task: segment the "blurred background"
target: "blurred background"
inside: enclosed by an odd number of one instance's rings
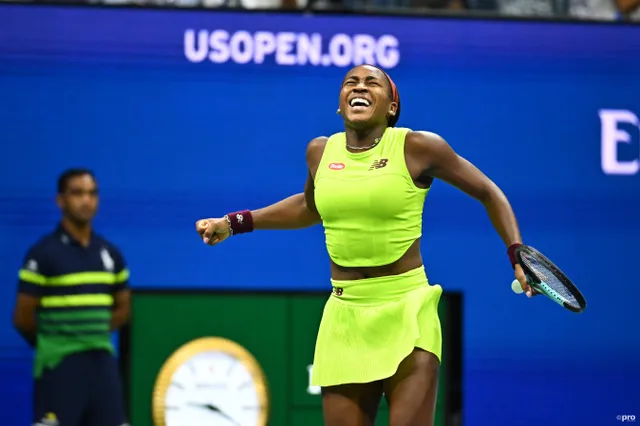
[[[320,396],[305,386],[321,306],[330,291],[328,263],[321,226],[302,231],[262,232],[232,238],[221,247],[204,247],[193,230],[195,219],[262,207],[302,190],[306,176],[305,149],[310,139],[342,130],[336,113],[340,81],[349,67],[366,62],[385,68],[397,83],[404,106],[399,126],[436,132],[499,184],[513,204],[525,241],[548,255],[581,288],[589,305],[583,314],[573,314],[542,298],[528,300],[511,292],[512,273],[502,244],[479,203],[438,181],[427,197],[422,251],[430,282],[441,284],[447,293],[444,322],[454,341],[460,332],[460,345],[451,346],[444,362],[456,366],[445,386],[455,402],[438,405],[443,424],[473,426],[496,425],[616,425],[640,415],[640,314],[635,302],[640,295],[638,274],[640,218],[640,0],[111,0],[78,2],[0,2],[0,281],[0,412],[6,425],[30,424],[32,352],[10,326],[18,269],[27,248],[56,225],[59,215],[54,203],[57,175],[68,166],[94,169],[102,196],[95,227],[120,247],[129,264],[134,292],[133,324],[113,340],[119,345],[133,426],[151,425],[151,392],[161,364],[180,345],[200,335],[223,335],[246,345],[264,367],[272,390],[276,426],[320,426]]]

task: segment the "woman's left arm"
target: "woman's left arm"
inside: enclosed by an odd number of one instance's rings
[[[457,154],[444,139],[436,134],[427,132],[409,132],[406,137],[406,155],[421,166],[422,175],[439,179],[454,186],[479,201],[483,204],[494,227],[504,242],[507,248],[522,244],[522,240],[516,217],[510,204],[503,192],[495,183],[471,163]],[[518,264],[514,265],[516,277],[528,296],[533,295],[521,268]]]

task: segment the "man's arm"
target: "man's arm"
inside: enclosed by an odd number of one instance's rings
[[[37,328],[36,325],[36,311],[40,303],[40,298],[30,295],[22,293],[18,293],[14,309],[13,319],[13,323],[16,330],[31,347],[35,349],[36,343]]]
[[[130,289],[124,289],[114,293],[114,304],[112,312],[112,319],[111,321],[110,330],[116,330],[122,327],[129,321],[130,317],[130,305],[131,307],[130,296],[131,294]]]
[[[112,310],[112,316],[110,328],[112,330],[116,330],[120,328],[128,322],[130,318],[131,306],[131,293],[129,287],[129,270],[123,256],[117,248],[112,248],[113,256],[115,261],[116,273],[116,277],[113,292],[113,296],[114,302]]]
[[[18,290],[13,315],[13,324],[16,330],[31,347],[36,347],[37,326],[36,315],[47,279],[45,259],[38,246],[30,249],[25,257],[22,268],[19,271]]]
[[[522,243],[520,232],[512,207],[504,194],[497,185],[467,160],[457,155],[451,147],[438,135],[426,132],[411,132],[407,137],[407,153],[418,158],[424,166],[424,174],[444,181],[456,187],[479,201],[483,204],[494,227],[506,245],[510,246],[515,243]]]

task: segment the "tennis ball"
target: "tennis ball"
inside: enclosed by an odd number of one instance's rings
[[[517,279],[515,281],[514,279],[511,285],[512,290],[517,294],[519,294],[523,293],[524,290],[522,289],[521,285]]]

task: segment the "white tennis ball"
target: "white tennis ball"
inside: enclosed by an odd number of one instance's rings
[[[511,285],[512,290],[517,294],[519,294],[523,293],[524,290],[522,289],[521,285],[517,279],[515,281],[514,279]]]

